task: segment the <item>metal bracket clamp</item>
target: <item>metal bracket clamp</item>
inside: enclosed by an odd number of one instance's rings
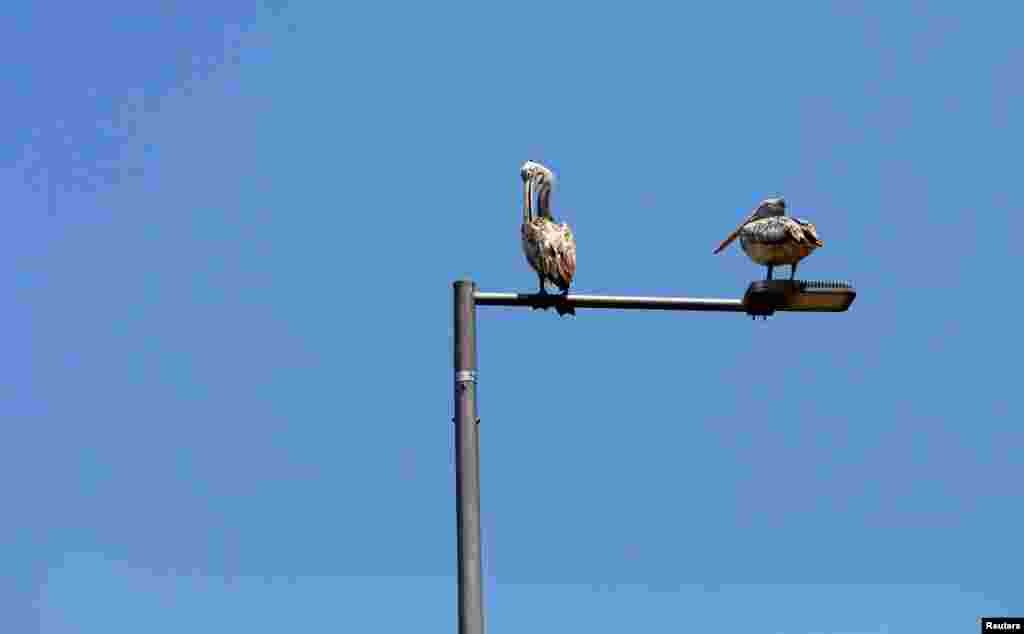
[[[477,371],[464,370],[455,372],[455,382],[458,383],[468,382],[477,383]]]

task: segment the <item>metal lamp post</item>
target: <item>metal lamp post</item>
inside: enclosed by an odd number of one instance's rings
[[[476,399],[477,363],[475,319],[477,306],[549,308],[561,305],[577,308],[701,311],[745,313],[753,317],[767,317],[779,311],[822,312],[842,312],[849,308],[857,295],[852,286],[842,282],[816,282],[781,280],[769,280],[752,283],[742,299],[576,295],[561,296],[478,292],[475,283],[467,279],[454,282],[454,399],[458,590],[458,634],[484,634],[481,544],[479,461],[479,421]]]

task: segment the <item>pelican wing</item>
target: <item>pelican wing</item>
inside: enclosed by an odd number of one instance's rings
[[[564,290],[569,288],[575,275],[576,267],[576,245],[573,234],[567,225],[563,224],[559,228],[557,243],[553,241],[555,259],[553,260],[554,266],[552,270],[555,274],[553,280],[558,287]]]
[[[787,243],[812,245],[818,247],[823,245],[817,234],[813,224],[799,219],[779,216],[762,219],[748,224],[743,229],[742,234],[747,240],[764,245],[779,245]]]
[[[791,239],[791,235],[786,222],[789,218],[781,217],[769,217],[749,223],[742,228],[741,233],[741,237],[745,238],[749,241],[761,244],[770,245],[775,245],[785,243]]]
[[[799,225],[805,238],[805,242],[812,244],[816,247],[823,247],[823,242],[817,234],[815,225],[805,220],[798,218],[793,218],[793,222]]]
[[[537,218],[523,225],[523,247],[530,265],[548,281],[562,290],[568,290],[573,280],[576,268],[576,246],[574,237],[568,225],[555,223],[545,218]]]
[[[576,266],[576,247],[574,237],[568,226],[564,224],[559,225],[552,222],[546,222],[543,233],[541,256],[545,275],[550,281],[563,291],[569,288],[574,277]]]

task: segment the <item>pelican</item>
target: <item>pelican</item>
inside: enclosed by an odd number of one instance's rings
[[[738,235],[743,250],[754,262],[767,266],[767,280],[771,280],[774,265],[789,265],[791,269],[790,281],[794,278],[799,261],[811,254],[815,249],[823,246],[823,242],[818,237],[815,226],[806,220],[786,216],[786,203],[783,197],[764,199],[747,219],[720,244],[713,253],[717,254],[724,250]]]
[[[550,282],[567,295],[575,273],[576,265],[576,242],[568,224],[555,222],[550,210],[550,197],[555,178],[552,170],[537,162],[530,160],[524,163],[520,171],[524,189],[523,221],[521,228],[521,240],[524,253],[529,264],[537,274],[539,283],[539,295],[547,294],[545,283]],[[575,314],[571,307],[555,306],[560,315]],[[534,195],[538,198],[534,215]]]

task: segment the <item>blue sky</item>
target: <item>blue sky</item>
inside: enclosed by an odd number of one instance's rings
[[[734,614],[773,632],[883,632],[966,631],[980,614],[1024,614],[1020,536],[1024,442],[1017,362],[1016,238],[1023,228],[1018,193],[1024,51],[1016,32],[1024,11],[1014,4],[894,3],[870,7],[725,4],[696,9],[655,5],[318,3],[93,3],[87,9],[27,1],[4,7],[0,44],[8,58],[0,181],[8,201],[0,238],[0,290],[7,299],[0,404],[7,436],[1,461],[0,616],[9,631],[78,632],[452,631],[455,617],[450,282],[470,276],[485,290],[531,290],[536,282],[519,249],[520,163],[537,158],[558,172],[554,214],[572,224],[579,243],[577,291],[736,297],[763,272],[734,249],[715,257],[710,252],[761,197],[784,193],[794,213],[814,221],[826,245],[800,266],[802,277],[851,279],[860,297],[843,315],[786,315],[756,323],[737,315],[580,312],[576,320],[528,310],[480,309],[479,362],[487,621],[489,632],[695,628]]]

